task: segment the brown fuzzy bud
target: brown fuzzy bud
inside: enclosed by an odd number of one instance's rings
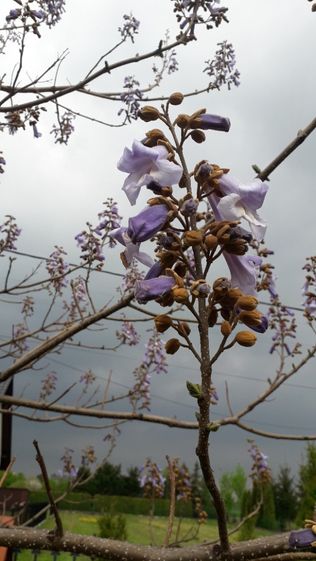
[[[181,128],[186,128],[188,125],[190,121],[190,119],[189,115],[185,114],[179,114],[176,120],[176,124]]]
[[[154,321],[156,329],[159,333],[162,333],[166,331],[172,324],[172,318],[166,314],[162,314],[155,317]]]
[[[162,140],[166,138],[163,132],[159,129],[153,129],[151,130],[146,132],[146,137],[153,140]]]
[[[220,312],[222,317],[224,317],[222,318],[228,321],[230,319],[231,311],[231,310],[227,308],[221,308]]]
[[[224,277],[219,277],[221,278],[216,279],[213,284],[213,289],[214,295],[218,298],[224,296],[228,291],[230,283],[229,283],[228,279]]]
[[[172,105],[180,105],[182,102],[184,98],[184,95],[180,92],[175,92],[171,94],[169,98],[169,103]]]
[[[262,317],[262,313],[257,310],[254,310],[250,311],[244,311],[240,312],[239,317],[240,321],[249,327],[256,327],[260,325],[261,323]]]
[[[178,287],[174,287],[172,290],[172,295],[174,300],[179,303],[185,303],[188,299],[189,294],[187,289]]]
[[[216,324],[218,316],[218,312],[217,312],[216,308],[212,308],[210,312],[209,311],[208,319],[208,323],[209,327],[213,327]]]
[[[191,331],[191,329],[188,323],[184,321],[181,321],[178,326],[178,331],[180,335],[186,336],[190,335]]]
[[[231,333],[232,329],[230,323],[226,320],[224,320],[221,325],[221,332],[223,336],[228,337]]]
[[[199,230],[189,230],[184,233],[183,239],[185,243],[189,246],[193,246],[201,244],[203,240],[203,235],[201,231]]]
[[[206,140],[206,136],[204,132],[199,129],[195,129],[197,130],[193,130],[190,134],[191,138],[197,143],[199,144],[204,142]]]
[[[146,122],[148,122],[156,120],[159,118],[159,113],[158,109],[152,106],[144,106],[139,110],[138,115],[140,119]]]
[[[238,288],[233,288],[229,289],[227,294],[229,298],[233,301],[237,301],[239,298],[243,296],[243,292]]]
[[[167,354],[175,354],[179,349],[181,345],[180,341],[178,339],[174,338],[173,338],[169,340],[168,340],[165,345],[165,349]]]
[[[205,244],[208,249],[215,249],[218,244],[218,238],[215,236],[211,234],[210,234],[205,237]]]
[[[253,346],[256,342],[257,339],[255,334],[251,332],[247,331],[241,331],[236,334],[235,341],[240,345],[245,347],[249,347]]]
[[[236,305],[236,307],[242,310],[248,311],[252,311],[255,310],[258,304],[258,300],[253,296],[249,295],[244,295],[246,296],[242,296],[237,300]]]

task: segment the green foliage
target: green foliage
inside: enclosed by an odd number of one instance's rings
[[[239,531],[238,536],[238,540],[242,541],[247,540],[253,539],[255,536],[255,530],[257,518],[256,515],[251,518],[245,522]],[[245,490],[242,497],[241,506],[241,519],[245,518],[249,514],[254,510],[253,497],[253,492],[249,490]]]
[[[263,496],[263,503],[261,507],[257,521],[257,525],[261,528],[264,528],[270,530],[275,530],[277,527],[275,505],[273,487],[271,482],[268,481],[263,484],[263,490],[262,488]],[[259,499],[258,493],[254,490],[254,494],[256,499],[254,502],[255,505]]]
[[[25,477],[23,473],[15,473],[9,472],[7,476],[3,485],[3,487],[8,488],[26,488],[28,487],[26,478]],[[4,471],[0,470],[0,478],[1,478],[4,472]]]
[[[302,525],[305,518],[313,518],[313,514],[316,501],[316,444],[307,444],[305,462],[300,466],[299,473],[298,493],[299,497],[298,511],[296,521],[297,525]]]
[[[241,508],[243,496],[246,489],[247,478],[243,468],[239,464],[232,472],[228,472],[223,474],[220,480],[220,489],[227,510],[228,520],[232,520],[240,517],[241,513]]]
[[[141,489],[138,480],[138,468],[134,467],[129,468],[127,475],[121,474],[121,465],[113,465],[108,462],[104,462],[96,471],[93,477],[85,484],[79,486],[77,491],[84,491],[94,495],[99,494],[108,495],[141,496]]]
[[[294,483],[294,478],[290,476],[290,468],[287,466],[281,466],[276,480],[273,485],[274,491],[276,514],[280,530],[284,531],[290,529],[289,523],[294,520],[297,513],[297,495]]]
[[[115,512],[122,513],[138,514],[147,516],[151,510],[152,503],[150,499],[137,497],[132,497],[101,495],[96,495],[93,497],[87,493],[68,493],[67,497],[58,503],[59,510],[72,510],[76,508],[84,512],[92,512],[94,513],[109,512],[115,509]],[[169,510],[169,500],[165,499],[155,499],[155,515],[160,516],[168,516]],[[180,504],[177,501],[176,508],[176,514],[189,518],[193,516],[192,503],[186,503]],[[30,503],[40,503],[47,502],[47,494],[43,491],[39,491],[30,493]]]
[[[126,527],[127,521],[125,516],[121,514],[117,514],[109,513],[110,514],[105,514],[98,519],[99,533],[100,538],[108,538],[116,540],[120,540],[127,541],[127,532]]]

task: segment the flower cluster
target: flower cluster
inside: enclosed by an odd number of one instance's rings
[[[134,346],[138,344],[140,340],[140,337],[135,328],[132,322],[125,319],[122,323],[121,329],[120,331],[116,331],[116,335],[120,342],[129,346]]]
[[[139,483],[141,488],[143,488],[144,496],[150,498],[159,498],[163,496],[165,487],[165,478],[157,464],[153,462],[148,458],[144,466],[141,467],[139,473]]]
[[[41,388],[39,398],[40,401],[44,401],[45,402],[47,398],[48,397],[55,391],[56,387],[57,377],[56,372],[49,372],[43,379],[41,383]]]
[[[271,471],[268,465],[268,456],[262,453],[259,448],[253,440],[249,440],[250,445],[249,452],[253,462],[251,470],[251,478],[256,482],[262,484],[271,480]]]
[[[101,237],[103,242],[107,239],[108,241],[109,247],[113,247],[115,244],[112,237],[109,237],[109,233],[114,229],[119,229],[122,218],[119,214],[118,206],[116,202],[111,198],[107,198],[105,202],[103,203],[105,208],[98,215],[99,222],[94,230],[97,235]]]
[[[51,129],[51,134],[53,134],[55,138],[55,143],[67,145],[70,137],[73,132],[74,132],[74,128],[73,121],[76,115],[70,111],[65,111],[63,115],[58,118],[58,124],[53,126],[52,131]]]
[[[211,79],[209,86],[212,89],[219,89],[226,84],[229,90],[233,86],[231,85],[239,86],[240,82],[240,73],[236,67],[236,58],[234,49],[232,44],[224,41],[218,44],[219,48],[215,53],[215,58],[205,61],[206,66],[204,71]]]
[[[25,319],[32,316],[34,312],[34,298],[29,296],[26,296],[23,300],[22,304],[22,308],[21,312]]]
[[[74,321],[78,315],[82,315],[86,311],[87,307],[88,299],[86,288],[85,280],[80,275],[72,280],[70,284],[71,285],[72,295],[71,299],[70,304],[66,301],[64,301],[64,307],[68,312],[70,321]]]
[[[150,409],[150,382],[152,373],[158,374],[167,373],[167,365],[165,348],[158,332],[154,330],[146,345],[146,351],[142,362],[133,372],[136,383],[130,392],[130,401],[134,409],[137,407],[141,409]]]
[[[174,4],[174,11],[182,32],[184,32],[190,29],[190,36],[194,36],[195,26],[198,24],[205,24],[207,29],[210,29],[214,27],[218,27],[223,21],[228,22],[226,14],[228,8],[219,6],[220,0],[200,0],[198,9],[196,12],[196,2],[193,0],[173,0]]]
[[[20,354],[22,354],[28,350],[29,346],[27,339],[29,332],[27,326],[23,323],[19,323],[12,326],[12,338],[11,343],[12,349],[16,350]]]
[[[125,114],[124,122],[131,122],[131,120],[136,120],[138,116],[138,112],[140,108],[140,102],[143,96],[142,92],[140,89],[140,84],[133,75],[129,75],[124,78],[124,82],[123,87],[124,90],[120,97],[121,101],[125,104],[118,112],[118,115]]]
[[[306,272],[305,283],[304,281],[303,292],[304,300],[303,305],[306,318],[311,322],[315,318],[316,310],[316,256],[312,256],[306,259],[306,263],[303,268]]]
[[[173,469],[175,477],[176,493],[176,499],[179,501],[187,502],[191,500],[192,496],[192,486],[190,478],[190,472],[185,464],[179,465],[179,461],[177,458],[173,463]]]
[[[78,471],[73,462],[73,456],[74,450],[67,447],[64,452],[63,456],[60,458],[63,463],[63,468],[59,472],[61,477],[65,477],[76,478],[78,473]]]
[[[5,217],[6,219],[3,224],[0,224],[0,234],[4,237],[0,241],[0,254],[5,251],[12,251],[17,250],[16,243],[21,233],[21,229],[17,226],[15,218],[11,215],[6,215]]]
[[[255,332],[264,333],[269,321],[257,308],[257,282],[263,258],[248,253],[249,245],[255,241],[260,243],[266,233],[266,224],[258,212],[263,204],[269,186],[258,178],[245,185],[235,179],[227,169],[203,160],[196,165],[192,173],[185,172],[176,157],[183,163],[183,156],[174,140],[169,140],[162,130],[156,128],[148,131],[142,141],[134,141],[130,150],[126,147],[117,167],[128,175],[122,187],[131,205],[135,205],[142,189],[146,188],[153,193],[144,210],[129,219],[127,226],[116,228],[109,235],[124,246],[121,258],[126,268],[136,259],[149,268],[144,278],[135,282],[134,293],[136,299],[141,305],[155,299],[161,306],[172,306],[174,302],[187,306],[191,311],[197,299],[205,299],[208,311],[210,328],[216,324],[220,314],[224,320],[221,325],[222,336],[227,339],[240,321]],[[229,118],[206,113],[206,109],[201,109],[190,115],[182,113],[171,122],[168,111],[162,105],[162,112],[151,106],[143,106],[138,115],[145,122],[156,121],[169,122],[169,129],[173,129],[173,137],[179,134],[182,143],[190,139],[199,143],[204,141],[206,130],[228,132],[230,128]],[[182,346],[187,346],[190,327],[184,322],[176,323],[168,315],[163,314],[156,317],[156,328],[160,333],[172,327],[185,341],[174,338],[168,340],[165,347],[168,354],[174,354]],[[224,256],[230,272],[230,278],[220,278],[209,284],[207,277],[211,265],[220,256]],[[248,348],[256,343],[256,336],[252,332],[240,331],[233,342]],[[142,250],[142,243],[150,240],[156,242],[155,260]],[[183,96],[180,92],[175,92],[168,99],[169,106],[182,104]],[[177,183],[180,189],[187,188],[183,195],[177,196],[174,187]],[[148,384],[147,369],[141,368],[142,378]],[[196,184],[195,192],[191,184],[193,179]],[[216,392],[211,400],[216,401]]]
[[[84,384],[83,385],[83,393],[85,393],[87,392],[89,387],[93,384],[96,379],[96,377],[94,373],[93,373],[91,369],[86,370],[84,373],[80,378],[80,383]]]
[[[66,276],[69,271],[69,264],[64,261],[64,256],[67,254],[63,248],[59,246],[55,246],[54,251],[50,255],[46,262],[46,268],[50,277],[51,284],[56,292],[61,295],[63,288],[67,287],[68,281]]]
[[[132,13],[130,14],[124,14],[123,17],[123,22],[122,26],[117,29],[120,33],[123,40],[130,38],[132,42],[134,42],[134,38],[136,34],[138,34],[139,29],[140,25],[140,21],[135,18]]]
[[[123,293],[130,291],[134,289],[137,282],[143,279],[144,275],[144,273],[143,272],[139,270],[137,261],[133,260],[129,267],[126,270],[123,279],[121,287],[117,289]]]
[[[78,234],[74,237],[81,252],[80,258],[90,265],[96,261],[98,264],[98,268],[100,268],[104,262],[105,258],[103,254],[103,248],[102,241],[98,235],[96,235],[95,229],[91,223],[87,222],[87,230],[83,230]]]

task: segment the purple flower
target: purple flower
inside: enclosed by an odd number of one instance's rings
[[[232,288],[239,288],[244,294],[251,295],[256,295],[256,288],[258,268],[261,265],[262,259],[256,256],[246,255],[241,256],[228,253],[224,251],[223,253],[231,274],[231,284]]]
[[[149,147],[145,146],[140,142],[135,139],[131,149],[125,147],[123,155],[119,161],[117,166],[119,170],[129,174],[123,185],[123,190],[126,194],[131,204],[135,205],[141,187],[150,184],[153,180],[164,186],[168,186],[179,182],[182,175],[182,168],[168,160],[168,150],[163,146]]]
[[[315,534],[310,527],[306,529],[297,531],[292,531],[290,534],[289,539],[289,543],[290,547],[295,548],[307,548],[311,547],[312,543],[316,541],[315,536]]]
[[[249,223],[252,234],[256,240],[261,241],[265,235],[266,229],[266,224],[259,216],[256,211],[262,206],[268,189],[268,185],[257,178],[252,181],[249,185],[242,185],[229,174],[224,174],[219,181],[219,186],[221,197],[214,193],[209,196],[209,201],[211,206],[217,220],[239,220],[243,218]]]
[[[40,138],[42,135],[43,134],[39,132],[35,123],[32,124],[34,138]]]
[[[214,130],[219,131],[228,132],[231,124],[229,119],[221,116],[208,114],[202,114],[197,118],[190,124],[191,128],[198,128],[204,130]]]
[[[109,235],[127,248],[123,254],[127,265],[129,265],[132,261],[135,258],[145,265],[151,267],[153,263],[153,261],[151,257],[145,253],[139,251],[140,243],[150,239],[159,231],[165,223],[168,215],[168,210],[165,204],[148,206],[136,216],[129,219],[128,223],[128,227],[121,227],[110,232]]]
[[[260,324],[255,326],[253,325],[250,326],[252,330],[253,330],[259,333],[265,333],[266,329],[267,330],[269,323],[268,318],[264,315],[262,315],[261,319]]]
[[[151,300],[154,300],[158,298],[163,296],[171,290],[175,284],[175,280],[171,277],[163,275],[157,278],[152,278],[147,280],[143,280],[136,282],[135,289],[135,298],[139,303],[144,304]]]

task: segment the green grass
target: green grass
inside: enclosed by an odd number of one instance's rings
[[[146,545],[162,545],[165,538],[167,526],[167,517],[155,517],[150,521],[148,517],[141,515],[126,514],[128,542]],[[88,535],[98,535],[99,529],[97,521],[99,516],[84,512],[70,511],[61,511],[61,515],[65,531]],[[184,542],[184,545],[214,540],[218,537],[216,520],[208,520],[206,523],[200,526],[198,534],[193,540]],[[180,526],[180,537],[188,537],[194,533],[197,527],[196,519],[182,519]],[[18,557],[18,561],[33,561],[33,556],[32,552],[28,550],[24,550]],[[43,551],[38,555],[38,561],[52,561],[52,553]],[[41,525],[42,528],[52,529],[55,525],[52,516]],[[58,561],[72,561],[71,555],[67,553],[61,553],[58,557]],[[175,519],[173,533],[170,542],[174,541],[179,523],[179,520]],[[271,534],[271,532],[261,530],[256,531],[256,537]],[[83,556],[78,556],[77,561],[86,561],[91,558]]]

